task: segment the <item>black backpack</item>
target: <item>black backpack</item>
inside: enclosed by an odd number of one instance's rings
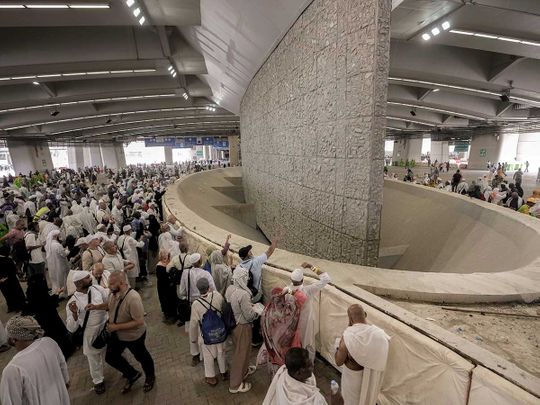
[[[230,335],[236,326],[236,321],[235,316],[230,303],[226,301],[225,301],[223,305],[222,312],[222,318],[228,335],[229,334]]]

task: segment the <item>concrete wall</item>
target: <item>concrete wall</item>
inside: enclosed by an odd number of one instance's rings
[[[377,264],[382,202],[382,174],[384,154],[385,114],[388,70],[390,1],[386,0],[316,0],[308,6],[252,80],[241,103],[242,164],[245,169],[244,182],[248,202],[255,203],[258,225],[270,239],[281,233],[283,245],[291,250],[342,261],[372,265]]]
[[[47,142],[23,141],[8,140],[7,143],[11,159],[13,163],[15,174],[21,173],[26,175],[31,171],[35,172],[36,171],[42,172],[46,170],[52,171],[54,168],[49,148]]]
[[[447,162],[449,159],[449,143],[446,141],[431,141],[431,146],[430,155],[431,161],[433,164],[436,160],[438,163]]]
[[[500,136],[498,140],[496,134],[483,134],[481,135],[473,135],[472,140],[468,164],[468,168],[477,170],[486,169],[486,163],[489,161],[494,162],[498,162],[500,158],[501,146]],[[485,153],[485,157],[480,155]]]

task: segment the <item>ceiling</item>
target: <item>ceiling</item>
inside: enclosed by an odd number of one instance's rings
[[[61,142],[92,142],[125,141],[144,137],[205,134],[224,135],[238,131],[240,101],[251,79],[282,37],[311,0],[126,0],[46,0],[10,1],[0,0],[0,138],[39,139]],[[388,135],[431,133],[467,133],[477,128],[502,128],[527,131],[540,129],[540,1],[534,0],[393,0],[391,56],[387,116]],[[1,7],[8,4],[31,4],[104,5],[108,8],[16,9]],[[430,30],[439,27],[440,33],[434,37]],[[132,13],[137,7],[141,11],[136,18]],[[445,21],[451,25],[446,31],[442,26]],[[428,41],[421,37],[426,33],[431,35]],[[143,15],[146,21],[141,25],[138,21]]]

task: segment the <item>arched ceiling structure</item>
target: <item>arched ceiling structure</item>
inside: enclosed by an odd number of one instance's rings
[[[128,141],[137,138],[171,135],[225,134],[237,131],[240,101],[249,82],[287,30],[311,1],[306,0],[28,0],[0,0],[0,138],[38,139],[62,142]],[[536,0],[393,0],[391,56],[387,116],[388,134],[419,133],[436,130],[465,132],[481,127],[500,126],[514,130],[540,129],[540,2]]]

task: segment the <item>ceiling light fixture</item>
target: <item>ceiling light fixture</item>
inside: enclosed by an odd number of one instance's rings
[[[435,92],[439,92],[441,90],[438,88],[436,88],[431,91]]]
[[[133,0],[126,0],[126,3],[128,7],[130,7],[134,5],[135,1]]]
[[[75,4],[73,5],[69,5],[69,8],[72,9],[108,9],[110,8],[109,4]]]
[[[431,39],[431,37],[428,33],[424,33],[422,36],[422,39],[426,41]]]
[[[35,81],[33,81],[32,84],[37,86],[38,84],[39,86],[39,82]]]
[[[18,4],[0,4],[0,9],[23,9],[25,8],[24,5]]]
[[[145,17],[143,15],[139,20],[139,24],[142,25],[143,25],[145,21]]]
[[[442,26],[443,30],[448,30],[450,28],[451,24],[447,21],[446,21],[444,22],[443,22],[441,26]]]
[[[540,42],[533,41],[511,37],[501,36],[494,34],[490,34],[481,32],[477,32],[460,30],[451,30],[448,32],[455,34],[461,35],[474,36],[487,39],[497,40],[514,43],[518,43],[529,46],[533,46],[540,47]]]
[[[138,17],[141,12],[140,8],[138,7],[134,9],[133,12],[134,16],[137,17]]]
[[[436,36],[440,34],[440,32],[439,28],[436,27],[432,29],[431,32],[434,36]]]
[[[26,4],[25,7],[29,9],[67,9],[69,8],[67,4]]]
[[[172,74],[172,76],[173,78],[177,76],[177,72],[175,70]]]

